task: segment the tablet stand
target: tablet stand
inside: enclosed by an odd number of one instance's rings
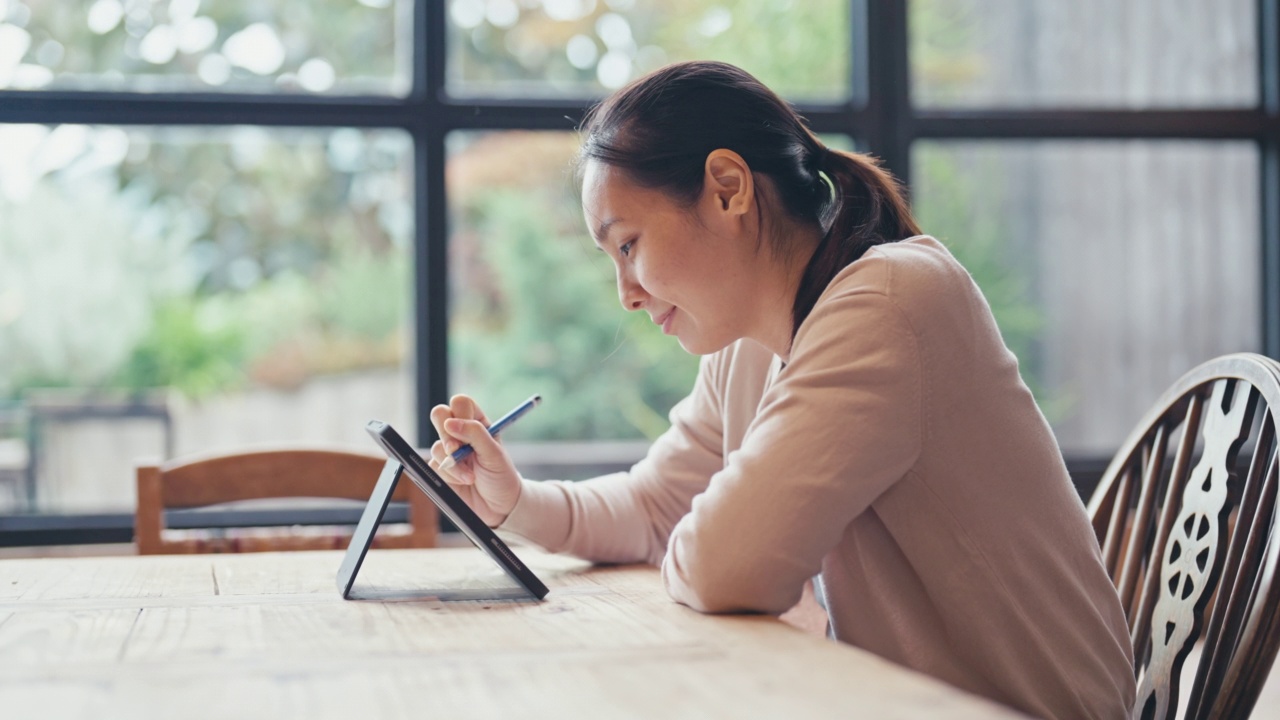
[[[353,584],[379,524],[382,519],[404,469],[400,462],[390,458],[383,467],[372,494],[362,514],[337,574],[337,586],[343,598],[348,599]]]

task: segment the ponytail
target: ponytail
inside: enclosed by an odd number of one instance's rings
[[[816,157],[816,165],[830,184],[830,200],[819,210],[819,219],[825,232],[804,270],[793,308],[793,336],[831,280],[845,267],[858,259],[871,247],[922,234],[911,213],[899,182],[870,156],[829,149],[814,137],[811,150]]]

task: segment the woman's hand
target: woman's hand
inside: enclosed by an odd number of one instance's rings
[[[495,528],[504,521],[516,504],[521,491],[521,478],[504,448],[487,430],[489,421],[473,399],[465,395],[454,395],[448,405],[437,405],[431,410],[430,419],[440,439],[432,445],[429,463],[487,525]],[[474,450],[469,456],[447,470],[440,470],[441,462],[464,444],[470,444]]]

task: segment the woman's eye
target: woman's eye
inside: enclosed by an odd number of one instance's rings
[[[629,257],[631,253],[632,246],[634,245],[634,241],[630,241],[620,246],[619,251],[621,255],[625,257]]]

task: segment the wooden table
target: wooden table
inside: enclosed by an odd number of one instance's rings
[[[593,568],[574,559],[521,549],[519,553],[552,589],[542,604],[519,599],[505,576],[479,550],[469,549],[371,551],[356,585],[361,601],[342,601],[333,585],[339,552],[21,560],[0,560],[0,718],[21,718],[396,718],[549,717],[724,718],[897,717],[1000,718],[1014,713],[851,647],[806,635],[768,616],[704,616],[668,600],[654,567]]]

